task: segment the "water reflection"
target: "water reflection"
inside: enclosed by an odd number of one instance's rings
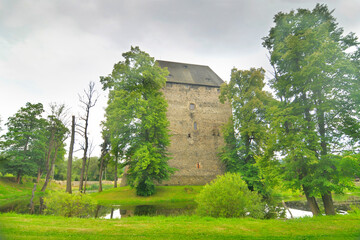
[[[194,202],[181,206],[172,204],[152,205],[148,205],[126,206],[115,206],[109,207],[103,206],[99,206],[102,210],[103,214],[96,215],[97,217],[107,219],[121,218],[125,217],[138,216],[156,216],[160,215],[165,216],[191,215],[194,214],[196,206]]]
[[[111,206],[104,206],[98,205],[94,212],[88,215],[95,218],[112,219],[134,216],[155,216],[159,215],[166,216],[191,215],[195,213],[196,204],[193,202],[188,202],[184,203],[172,203],[157,205],[148,205],[126,206],[115,205]],[[31,210],[30,207],[30,200],[23,200],[21,201],[17,201],[4,205],[0,206],[0,212],[13,212],[23,214],[29,214]],[[310,209],[307,205],[306,201],[290,201],[285,203],[289,208],[294,218],[307,216],[311,217],[312,215]],[[353,201],[339,202],[335,202],[335,208],[338,214],[346,214],[350,210],[352,205],[360,207],[360,203],[359,198]],[[39,198],[34,205],[34,213],[39,214],[40,206]],[[286,211],[286,217],[291,218],[290,212]]]

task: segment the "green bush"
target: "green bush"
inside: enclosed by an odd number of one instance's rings
[[[92,217],[98,203],[92,198],[88,195],[79,193],[75,193],[71,194],[63,192],[52,192],[48,196],[44,198],[44,203],[46,207],[45,213],[47,214],[68,217]]]
[[[209,184],[205,186],[196,199],[198,206],[196,211],[200,216],[223,217],[229,218],[232,217],[243,217],[247,216],[255,218],[263,218],[265,214],[265,203],[261,202],[261,197],[257,192],[249,190],[247,184],[242,180],[240,175],[235,173],[226,173],[225,175],[219,176]]]

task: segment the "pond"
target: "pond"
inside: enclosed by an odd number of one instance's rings
[[[111,219],[135,216],[156,216],[160,215],[165,216],[192,215],[195,214],[196,202],[191,202],[173,203],[150,205],[146,205],[128,206],[120,205],[106,206],[98,205],[94,213],[92,213],[90,217],[98,218]],[[312,216],[310,209],[307,205],[306,201],[288,201],[286,204],[294,218],[309,216]],[[30,214],[29,204],[29,200],[24,201],[16,201],[6,205],[0,206],[0,212],[14,212],[22,214]],[[357,198],[350,201],[334,202],[336,211],[341,214],[346,214],[350,210],[353,205],[360,207],[360,199]],[[39,214],[39,202],[35,202],[35,214]],[[286,218],[291,218],[290,212],[286,211]],[[319,208],[323,208],[321,204]]]
[[[108,206],[98,205],[95,210],[90,217],[110,219],[113,218],[117,218],[135,216],[155,216],[159,215],[166,216],[191,215],[194,214],[196,207],[196,203],[191,201],[187,202],[150,205],[138,205],[134,206],[118,205]],[[15,201],[6,205],[0,206],[0,212],[4,213],[7,212],[13,212],[21,214],[30,214],[29,200],[23,200],[21,201]],[[39,201],[35,201],[34,214],[40,214],[40,205]]]

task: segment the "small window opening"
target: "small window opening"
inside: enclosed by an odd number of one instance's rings
[[[197,162],[196,167],[199,169],[201,167],[199,162]]]
[[[189,105],[190,110],[194,110],[195,108],[195,104],[191,103],[190,102],[190,107]]]
[[[210,81],[212,79],[208,78],[205,78],[205,80]]]
[[[189,138],[191,138],[191,134],[189,132],[188,137]]]
[[[189,67],[186,65],[184,65],[185,70],[187,68]]]
[[[197,130],[197,124],[198,123],[194,122],[194,130]]]

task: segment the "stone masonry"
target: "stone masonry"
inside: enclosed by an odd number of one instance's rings
[[[221,128],[229,119],[231,115],[231,109],[230,104],[221,104],[219,100],[220,86],[223,82],[210,68],[206,66],[162,61],[157,61],[161,67],[167,67],[170,73],[168,77],[166,86],[163,90],[166,99],[168,103],[168,109],[167,116],[170,123],[171,144],[168,150],[172,159],[169,161],[169,165],[178,169],[169,181],[163,181],[162,185],[203,185],[209,182],[217,176],[224,173],[224,167],[217,155],[220,147],[224,145]]]

